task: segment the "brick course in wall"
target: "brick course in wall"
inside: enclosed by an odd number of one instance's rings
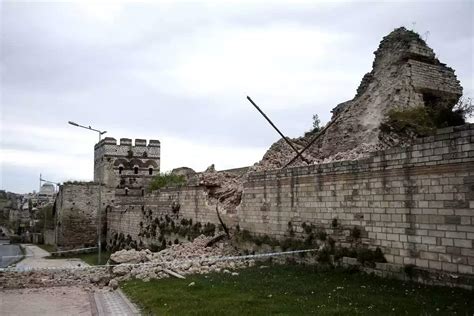
[[[421,267],[457,273],[473,274],[474,252],[473,248],[474,230],[474,125],[469,125],[439,130],[436,135],[420,139],[414,146],[392,149],[377,153],[366,160],[348,161],[255,173],[251,174],[244,186],[242,201],[237,213],[240,227],[258,233],[284,237],[290,221],[297,228],[304,222],[324,227],[331,233],[331,224],[335,217],[340,225],[349,229],[355,226],[361,229],[363,243],[373,247],[381,247],[389,263],[412,264]]]

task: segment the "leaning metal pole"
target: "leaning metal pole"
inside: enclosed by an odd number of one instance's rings
[[[255,103],[248,95],[247,98],[251,103],[262,115],[270,124],[279,134],[287,143],[297,154],[298,152],[298,151],[294,146],[282,133],[274,124],[268,117]]]
[[[290,165],[304,153],[319,137],[323,135],[328,128],[337,120],[335,119],[331,121],[318,133],[316,135],[301,151],[297,153],[297,155],[284,166],[283,169],[287,168]]]

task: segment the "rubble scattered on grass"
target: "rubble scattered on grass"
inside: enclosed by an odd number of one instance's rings
[[[108,266],[92,267],[80,269],[35,270],[24,272],[6,271],[0,272],[0,288],[29,288],[79,285],[88,288],[97,287],[102,288],[107,286],[114,290],[118,287],[119,282],[134,278],[146,281],[171,277],[177,277],[192,274],[204,274],[215,272],[229,271],[241,268],[255,266],[255,260],[216,260],[217,257],[232,256],[239,255],[228,240],[218,242],[209,247],[205,246],[215,237],[207,237],[202,235],[190,242],[174,245],[164,250],[154,253],[147,249],[139,251],[133,250],[122,250],[112,254]]]
[[[172,276],[177,277],[192,274],[206,274],[212,272],[222,272],[226,269],[234,270],[234,269],[252,266],[256,263],[253,260],[225,261],[216,260],[211,258],[239,255],[229,241],[221,241],[207,248],[206,245],[214,237],[206,237],[202,234],[192,242],[174,245],[157,253],[153,253],[148,250],[136,251],[132,250],[126,251],[123,250],[115,253],[111,256],[111,264],[120,263],[119,265],[113,267],[112,272],[113,277],[119,281],[127,280],[131,278],[135,278],[147,281],[154,279],[166,278]],[[129,263],[135,262],[142,260],[146,264],[140,265],[129,265]]]

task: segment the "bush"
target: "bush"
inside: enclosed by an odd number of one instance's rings
[[[317,235],[317,239],[322,240],[320,241],[325,241],[327,238],[327,234],[326,232],[322,230],[318,230]]]
[[[10,243],[13,244],[21,243],[22,242],[22,238],[20,236],[16,235],[10,235]]]
[[[160,252],[158,251],[162,250],[160,246],[156,244],[152,243],[149,246],[150,251],[155,252]]]
[[[403,135],[407,135],[414,134],[418,136],[427,136],[432,134],[436,129],[465,124],[467,118],[472,117],[474,111],[474,107],[470,98],[464,99],[461,98],[456,105],[452,109],[452,104],[450,100],[444,100],[428,94],[423,96],[426,105],[412,108],[400,109],[393,109],[389,111],[387,120],[381,124],[381,130],[385,132],[394,132]]]
[[[344,257],[348,257],[355,258],[357,257],[357,254],[355,250],[344,247],[343,247],[336,249],[334,256],[334,257],[336,261]]]
[[[302,227],[305,233],[307,234],[311,234],[313,229],[313,226],[310,224],[306,224],[304,221],[302,224]]]
[[[252,240],[252,236],[250,232],[251,231],[249,231],[245,229],[241,231],[241,237],[243,241],[250,241]]]
[[[361,231],[358,227],[354,226],[350,233],[350,235],[354,240],[358,240],[361,236]]]
[[[150,190],[157,190],[166,187],[177,187],[182,186],[186,184],[186,178],[182,175],[178,175],[170,173],[161,173],[159,174],[153,178],[150,184]]]
[[[331,256],[330,250],[327,248],[325,248],[320,251],[319,251],[317,259],[319,263],[330,263],[331,261],[330,254]]]
[[[474,106],[471,98],[465,98],[461,97],[453,109],[453,112],[457,114],[463,118],[465,120],[474,116]]]
[[[412,264],[409,264],[404,266],[404,271],[406,275],[407,275],[409,279],[412,279],[415,273],[415,268],[416,266]]]
[[[404,109],[393,109],[389,111],[387,120],[380,125],[383,132],[394,132],[398,134],[409,134],[412,132],[420,136],[424,136],[431,135],[434,131],[436,127],[425,106],[417,106],[419,107]]]
[[[366,265],[372,267],[374,267],[376,262],[386,262],[386,260],[380,248],[378,247],[377,246],[376,250],[366,249],[368,248],[362,248],[357,250],[357,259],[362,265]]]

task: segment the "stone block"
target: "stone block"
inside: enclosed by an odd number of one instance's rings
[[[458,272],[458,265],[456,264],[443,262],[442,265],[442,270],[455,273]]]
[[[422,236],[422,242],[423,244],[427,244],[436,245],[436,238],[434,237]]]
[[[458,239],[454,239],[454,244],[456,247],[467,248],[472,249],[473,247],[472,240]]]
[[[454,224],[459,225],[461,222],[461,217],[459,216],[445,216],[445,223],[448,224]]]
[[[474,272],[472,271],[474,271],[472,266],[460,264],[458,266],[458,272],[464,274],[473,274]]]

